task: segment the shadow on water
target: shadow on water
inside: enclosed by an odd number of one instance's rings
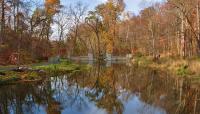
[[[179,78],[173,78],[168,73],[146,68],[130,67],[125,64],[121,64],[104,65],[100,65],[94,64],[92,68],[88,71],[52,77],[40,82],[33,84],[23,84],[4,86],[0,87],[0,113],[3,114],[95,114],[163,114],[191,114],[200,114],[200,102],[199,104],[200,93],[198,84],[192,84],[189,79]]]

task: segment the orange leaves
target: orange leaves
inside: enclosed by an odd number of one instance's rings
[[[109,42],[106,47],[106,52],[112,54],[113,50],[113,48],[114,48],[112,43],[110,42]]]
[[[45,6],[47,14],[52,15],[53,15],[58,12],[58,10],[60,7],[60,0],[46,0],[45,2]]]
[[[106,45],[106,49],[107,53],[111,53],[110,54],[113,52],[114,44],[114,40],[116,36],[116,32],[118,28],[117,29],[117,24],[119,17],[123,10],[121,6],[119,5],[123,5],[123,0],[110,0],[104,4],[99,5],[96,9],[98,13],[99,16],[101,16],[104,30],[103,31],[105,32],[101,32],[104,34],[102,34],[104,42]]]
[[[59,4],[61,2],[58,0],[46,0],[46,4],[50,4],[48,5],[55,4]]]

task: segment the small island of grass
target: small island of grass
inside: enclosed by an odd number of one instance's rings
[[[57,75],[60,75],[68,73],[72,73],[84,70],[87,70],[91,67],[88,65],[80,65],[70,62],[66,60],[63,60],[56,64],[51,64],[35,66],[30,66],[25,69],[16,71],[16,69],[14,70],[0,71],[0,85],[5,84],[9,84],[23,82],[34,82],[43,80],[46,77]]]

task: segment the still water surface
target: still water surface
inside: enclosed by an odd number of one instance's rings
[[[3,114],[176,114],[200,114],[200,96],[199,85],[191,80],[182,78],[173,78],[168,73],[145,68],[130,67],[125,64],[113,64],[110,66],[98,65],[94,65],[92,69],[88,71],[74,73],[61,76],[57,76],[49,78],[43,81],[32,84],[21,84],[4,86],[0,87],[0,113]]]

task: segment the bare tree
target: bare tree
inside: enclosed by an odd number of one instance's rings
[[[65,36],[66,36],[68,28],[70,24],[69,21],[70,23],[70,16],[69,11],[67,7],[63,7],[60,12],[55,15],[54,21],[57,27],[58,34],[59,40],[59,41],[63,41]]]
[[[97,58],[100,59],[101,51],[101,49],[100,44],[101,46],[100,41],[100,36],[102,27],[102,23],[101,23],[100,19],[96,13],[97,12],[92,12],[92,11],[88,14],[90,15],[86,18],[86,22],[87,24],[92,30],[95,34],[97,39],[97,45],[98,53]]]
[[[74,32],[73,33],[72,39],[73,39],[72,43],[72,47],[70,48],[74,47],[77,41],[78,38],[80,41],[79,33],[80,35],[79,30],[79,26],[83,21],[84,23],[85,14],[86,16],[87,6],[81,3],[82,2],[77,2],[73,7],[71,4],[69,8],[70,12],[71,24],[70,31]],[[72,51],[72,55],[73,53],[72,49],[71,51]]]

